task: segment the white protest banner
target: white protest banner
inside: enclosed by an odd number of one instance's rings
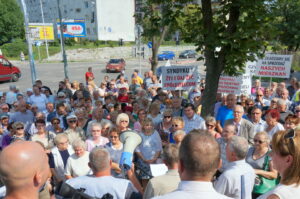
[[[163,89],[168,90],[187,90],[196,86],[198,81],[198,77],[197,66],[171,66],[167,67],[162,67],[162,83]]]
[[[223,93],[239,95],[242,94],[250,95],[251,93],[251,76],[249,70],[246,70],[246,73],[242,75],[238,76],[221,76],[219,80],[218,91],[218,93]]]
[[[255,75],[257,76],[264,77],[274,77],[285,78],[289,78],[292,61],[292,55],[282,55],[270,54],[266,54],[264,58],[262,59],[258,59],[256,67],[256,71]]]

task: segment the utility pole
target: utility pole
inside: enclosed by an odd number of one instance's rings
[[[58,10],[59,17],[60,29],[60,36],[62,47],[63,56],[64,68],[65,78],[69,78],[68,73],[68,69],[67,56],[65,50],[64,39],[63,30],[62,17],[60,7],[60,0],[57,0]]]
[[[22,7],[23,9],[25,25],[25,33],[26,39],[28,46],[28,53],[30,62],[31,76],[32,82],[32,86],[35,83],[36,77],[35,65],[34,60],[32,46],[32,42],[30,36],[29,25],[29,21],[28,17],[27,8],[24,0],[21,0]]]
[[[48,43],[46,36],[47,36],[46,31],[45,25],[44,14],[43,9],[42,0],[40,0],[40,4],[42,19],[43,27],[44,39],[46,47],[47,60],[49,60],[49,56]]]

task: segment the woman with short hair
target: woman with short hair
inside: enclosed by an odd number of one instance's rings
[[[8,127],[8,130],[10,130],[10,133],[4,136],[2,142],[2,149],[3,149],[7,146],[15,141],[20,140],[22,140],[27,141],[31,139],[30,134],[25,133],[24,126],[25,125],[21,122],[16,122],[11,124],[11,128]]]
[[[267,123],[265,130],[268,134],[271,139],[272,137],[276,132],[280,130],[284,130],[284,129],[283,125],[278,122],[280,118],[280,113],[275,109],[271,109],[266,112],[265,121],[266,119],[266,125]]]
[[[298,125],[300,121],[300,120],[297,116],[293,115],[288,115],[285,119],[284,128],[287,130],[291,129],[295,129]]]
[[[73,142],[72,146],[75,153],[70,156],[67,161],[67,163],[65,169],[65,175],[66,179],[74,178],[80,176],[91,174],[91,170],[89,166],[88,167],[89,157],[89,153],[90,152],[86,151],[86,146],[85,142],[79,139]]]
[[[123,131],[129,130],[129,116],[125,113],[120,113],[117,117],[116,121],[116,125],[120,132],[125,132]]]
[[[54,145],[54,139],[56,135],[55,133],[46,131],[46,124],[45,120],[42,119],[38,119],[35,123],[35,127],[37,128],[37,133],[32,136],[32,141],[37,141],[41,142],[44,146],[46,150],[47,150],[51,149]]]
[[[216,126],[216,119],[213,117],[210,116],[206,118],[205,122],[207,130],[215,139],[216,137],[216,139],[221,137],[221,135],[215,130]]]
[[[259,199],[295,199],[299,198],[300,194],[300,149],[300,131],[291,129],[286,131],[279,131],[273,135],[272,142],[271,141],[272,150],[271,155],[274,167],[279,173],[281,177],[280,182],[274,189],[259,197]]]
[[[276,179],[278,175],[277,171],[274,169],[272,160],[269,153],[270,153],[269,145],[270,141],[268,134],[265,132],[259,132],[255,135],[254,140],[254,146],[249,149],[246,159],[246,162],[252,166],[255,171],[255,172],[259,181],[259,176],[270,179]],[[263,193],[258,193],[254,191],[252,195],[252,198],[256,198]],[[268,165],[266,169],[268,170],[264,170],[264,166]]]
[[[169,138],[171,133],[172,123],[172,115],[173,111],[170,109],[166,109],[163,114],[163,118],[162,122],[159,123],[155,128],[156,130],[159,134],[161,138],[163,146],[169,143]]]
[[[87,149],[87,151],[91,152],[94,149],[92,148],[104,146],[110,141],[107,138],[102,136],[102,128],[100,123],[95,122],[93,123],[92,123],[89,130],[90,130],[89,134],[91,134],[91,138],[90,136],[86,141]]]

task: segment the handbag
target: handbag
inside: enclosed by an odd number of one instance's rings
[[[259,194],[263,194],[271,190],[278,184],[279,184],[280,178],[280,177],[275,178],[277,179],[269,179],[264,177],[258,174],[255,180],[254,188],[253,189],[253,193]],[[263,168],[264,171],[269,171],[269,152],[268,152],[265,157]]]

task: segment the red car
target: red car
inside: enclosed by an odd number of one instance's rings
[[[125,66],[126,66],[125,60],[121,58],[122,59],[110,59],[106,66],[106,70],[107,74],[109,72],[120,72],[124,70],[125,70]]]
[[[8,80],[16,82],[21,77],[21,73],[20,69],[9,62],[5,57],[0,55],[0,81],[8,81]]]

